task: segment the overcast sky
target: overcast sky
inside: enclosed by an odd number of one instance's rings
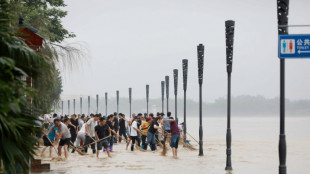
[[[82,68],[63,71],[63,82],[64,88],[63,95],[90,95],[94,97],[98,94],[103,97],[105,92],[109,92],[109,97],[113,97],[116,90],[120,90],[120,97],[128,97],[128,87],[133,87],[133,98],[145,98],[145,84],[150,84],[150,98],[160,98],[160,84],[166,75],[170,75],[170,96],[173,97],[173,69],[179,69],[179,97],[183,97],[182,86],[182,59],[189,59],[188,92],[188,98],[198,100],[197,44],[201,43],[205,45],[205,55],[203,93],[203,100],[210,102],[217,98],[226,96],[227,88],[226,58],[225,45],[225,20],[236,20],[235,32],[232,83],[232,95],[263,95],[269,98],[279,96],[279,60],[277,56],[277,23],[276,0],[166,0],[147,1],[142,0],[66,0],[68,15],[63,21],[65,27],[76,34],[77,38],[66,40],[70,43],[83,43],[89,51],[89,59],[87,64],[84,60]],[[286,96],[290,99],[310,99],[310,59],[286,60]],[[310,0],[293,0],[290,4],[289,24],[310,24]],[[289,33],[310,33],[310,27],[290,28]]]

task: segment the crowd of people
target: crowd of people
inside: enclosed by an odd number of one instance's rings
[[[159,145],[163,148],[169,143],[173,153],[173,157],[177,159],[177,152],[179,141],[182,136],[183,124],[178,125],[176,120],[171,116],[171,112],[168,112],[166,117],[164,113],[157,113],[155,117],[153,113],[147,114],[138,113],[137,116],[134,112],[128,119],[123,113],[116,113],[105,116],[101,114],[79,115],[74,114],[70,116],[60,116],[55,113],[52,115],[48,114],[40,115],[39,118],[42,122],[44,147],[41,152],[43,154],[45,150],[49,147],[49,154],[51,157],[53,148],[56,150],[55,146],[58,145],[57,152],[60,157],[63,149],[64,151],[65,158],[68,158],[68,152],[74,153],[76,152],[83,154],[88,153],[88,148],[91,148],[93,154],[95,154],[99,159],[99,152],[102,151],[107,153],[108,157],[112,157],[110,152],[113,152],[113,146],[115,143],[126,144],[126,150],[128,150],[129,146],[131,151],[137,150],[148,151],[148,146],[151,151],[157,150]]]

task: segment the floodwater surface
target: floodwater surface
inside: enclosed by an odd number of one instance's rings
[[[226,157],[226,118],[222,117],[203,117],[203,147],[204,157],[198,157],[198,150],[195,151],[180,147],[178,154],[178,159],[172,158],[172,153],[170,148],[166,156],[161,156],[161,147],[155,153],[149,150],[145,152],[137,150],[133,152],[125,149],[124,143],[114,145],[114,152],[112,152],[112,158],[108,158],[106,153],[101,152],[98,160],[89,150],[88,155],[81,156],[77,153],[69,153],[69,158],[65,161],[48,158],[48,151],[45,152],[45,157],[42,157],[43,161],[51,164],[51,171],[46,173],[109,173],[113,174],[122,173],[129,173],[140,174],[151,173],[180,174],[184,173],[189,174],[263,174],[273,174],[278,173],[278,167],[279,163],[278,156],[279,126],[279,117],[254,117],[250,118],[246,117],[233,117],[231,126],[232,132],[232,163],[233,171],[229,172],[225,171]],[[310,147],[310,117],[288,117],[286,121],[287,157],[287,169],[288,173],[301,174],[310,174],[310,169],[308,166],[310,163],[310,152],[307,147]],[[188,133],[198,140],[198,117],[188,117]],[[193,139],[188,136],[194,146],[198,149],[198,145]],[[53,157],[56,157],[54,150]]]

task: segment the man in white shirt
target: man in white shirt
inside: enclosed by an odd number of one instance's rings
[[[94,138],[95,140],[95,127],[97,124],[98,119],[99,121],[99,114],[95,114],[93,118],[89,119],[85,124],[85,141],[84,146],[86,154],[87,152],[88,147],[87,145],[91,143],[95,141]],[[95,144],[94,142],[93,144],[91,144],[91,149],[93,150],[93,154],[95,154],[96,153]],[[93,114],[90,115],[93,116]]]
[[[45,124],[43,124],[45,129],[48,129],[49,126],[53,124],[53,122],[51,122],[51,118],[49,114],[44,114],[44,119],[43,117],[44,121],[43,119],[44,123]]]
[[[137,123],[139,119],[139,117],[137,116],[135,116],[133,121],[130,127],[130,136],[132,141],[131,150],[132,152],[134,149],[135,140],[136,141],[138,141],[138,133],[140,130],[139,131]]]

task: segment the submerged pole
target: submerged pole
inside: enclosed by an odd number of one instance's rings
[[[117,107],[117,116],[116,116],[118,119],[119,111],[119,91],[117,89],[116,93]]]
[[[68,115],[70,115],[70,100],[68,100]]]
[[[83,114],[82,111],[82,97],[80,97],[80,114],[82,115]]]
[[[201,44],[200,43],[197,47],[198,59],[198,71],[199,89],[199,156],[203,156],[203,136],[202,119],[202,91],[203,75],[204,57],[204,46]]]
[[[73,99],[73,114],[75,114],[75,99]]]
[[[88,115],[90,115],[90,96],[88,96]]]
[[[99,102],[99,95],[97,93],[96,98],[96,114],[98,114],[98,110]]]
[[[178,125],[177,107],[177,95],[178,81],[178,69],[174,69],[173,71],[174,75],[174,88],[175,102],[175,119]]]
[[[227,145],[226,152],[226,165],[225,170],[232,170],[231,157],[231,140],[232,142],[231,133],[231,127],[230,123],[231,117],[231,75],[232,71],[233,55],[233,48],[234,36],[235,22],[230,20],[229,20],[225,22],[226,32],[226,61],[228,80],[228,86],[227,91],[228,89],[227,98],[227,124],[226,143],[226,147]]]
[[[106,111],[106,115],[108,115],[108,93],[106,91],[105,95],[105,99]]]
[[[183,143],[185,148],[186,146],[187,127],[186,118],[186,98],[187,84],[188,68],[188,59],[183,59],[182,61],[183,77],[183,83],[184,99],[184,143]]]
[[[146,85],[146,96],[147,110],[147,117],[149,113],[149,85]]]
[[[169,76],[165,76],[166,89],[166,93],[167,105],[167,115],[168,117],[169,107]]]
[[[165,82],[163,81],[161,81],[161,88],[162,102],[162,113],[164,113],[164,90]]]
[[[129,118],[131,118],[131,111],[132,107],[131,109],[132,105],[131,107],[132,97],[132,88],[129,88],[129,102],[130,108],[129,106],[130,113]]]

